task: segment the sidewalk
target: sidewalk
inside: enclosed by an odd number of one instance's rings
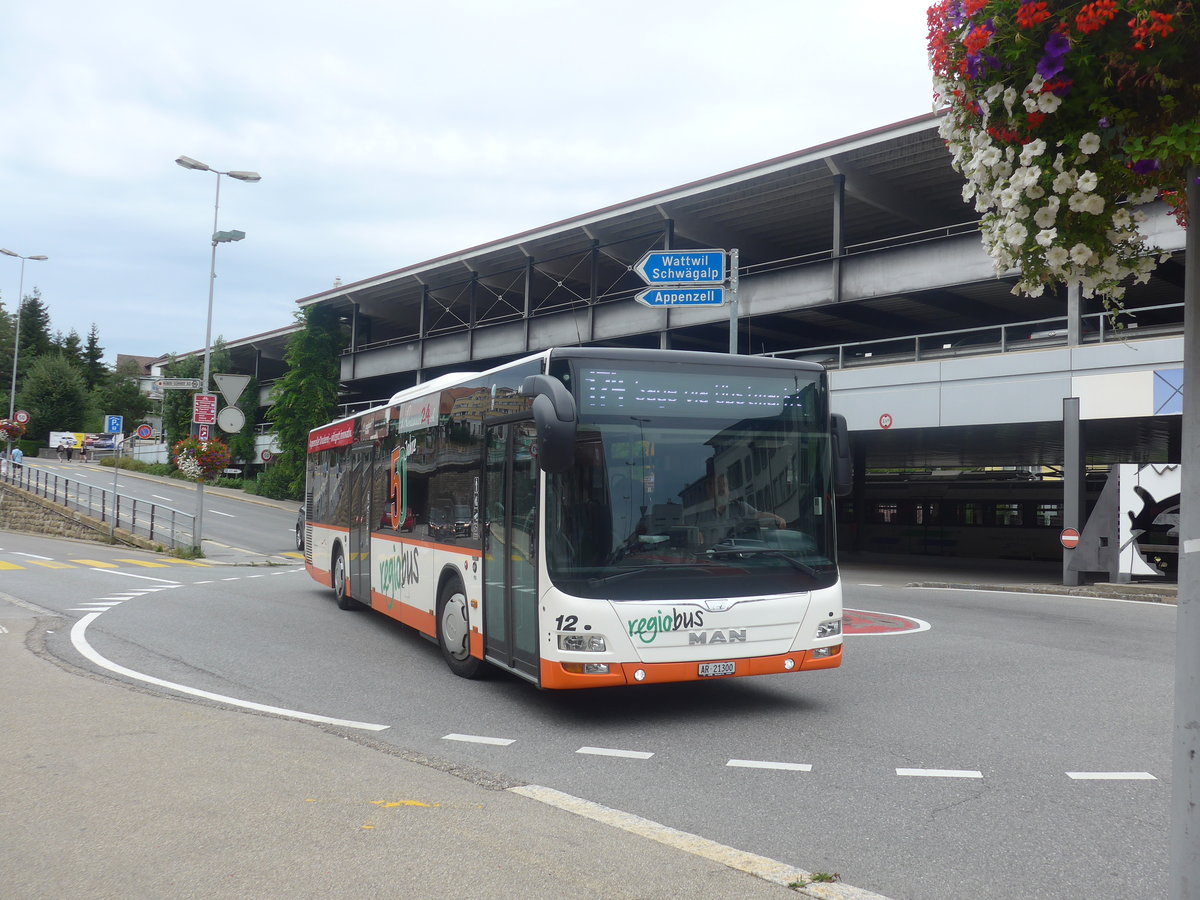
[[[360,897],[433,898],[518,897],[528,900],[574,898],[777,898],[801,896],[846,900],[879,898],[848,886],[818,884],[797,893],[785,885],[808,874],[610,811],[616,828],[515,792],[521,787],[484,772],[466,771],[328,728],[155,695],[55,663],[40,649],[42,630],[63,627],[0,595],[0,684],[6,685],[0,744],[0,880],[6,897],[23,900],[53,896],[149,900]]]

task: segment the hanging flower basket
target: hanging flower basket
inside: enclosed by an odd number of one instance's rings
[[[1120,306],[1127,277],[1144,283],[1158,262],[1139,228],[1147,214],[1138,207],[1160,197],[1186,225],[1186,177],[1200,159],[1200,22],[1192,0],[1053,2],[1042,0],[942,0],[928,9],[928,43],[937,106],[948,105],[940,130],[952,154],[952,164],[967,180],[962,196],[980,213],[983,241],[999,274],[1018,268],[1021,276],[1014,292],[1040,297],[1047,285],[1078,281],[1085,296],[1101,296],[1110,308]]]
[[[209,481],[217,479],[229,465],[231,457],[229,446],[218,440],[203,442],[193,437],[188,437],[174,444],[171,451],[171,459],[176,468],[193,481]]]
[[[0,419],[0,439],[6,442],[13,442],[18,440],[26,433],[26,425],[7,419]]]

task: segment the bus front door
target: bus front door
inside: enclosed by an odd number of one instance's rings
[[[373,473],[373,447],[366,447],[352,450],[349,456],[350,516],[347,568],[350,596],[368,606],[371,602],[371,561],[370,557],[372,512],[371,505],[371,480]]]
[[[536,680],[539,674],[537,618],[537,543],[539,512],[537,503],[538,467],[531,451],[536,433],[534,422],[523,419],[487,427],[483,554],[485,655],[494,662]]]

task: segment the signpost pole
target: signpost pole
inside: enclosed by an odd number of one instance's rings
[[[735,356],[738,352],[738,281],[739,251],[736,247],[730,250],[729,275],[730,294],[729,335],[729,353]]]

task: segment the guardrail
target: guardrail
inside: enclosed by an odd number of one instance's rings
[[[18,487],[52,502],[93,517],[114,529],[118,528],[172,548],[185,548],[193,546],[194,514],[120,494],[95,485],[28,465],[11,468],[6,461],[0,467],[0,480]]]

